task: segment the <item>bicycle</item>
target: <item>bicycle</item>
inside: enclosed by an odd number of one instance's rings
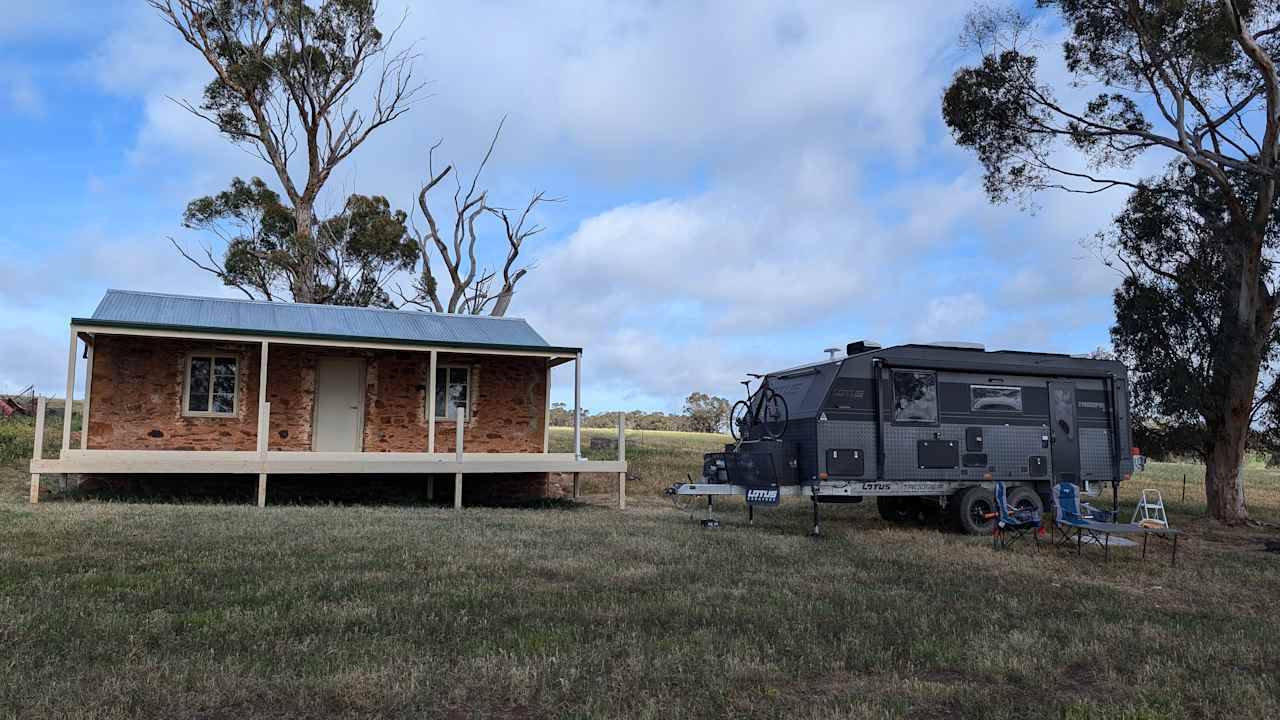
[[[751,379],[740,381],[746,388],[747,398],[736,402],[732,408],[730,416],[730,431],[735,441],[739,444],[743,442],[750,429],[758,425],[763,427],[763,439],[780,439],[786,430],[789,418],[786,400],[769,386],[769,376],[747,373],[750,378],[761,380],[761,385],[754,394],[750,389]]]

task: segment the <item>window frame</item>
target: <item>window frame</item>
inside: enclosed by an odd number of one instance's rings
[[[941,412],[940,405],[940,383],[937,370],[932,370],[901,368],[891,368],[889,374],[892,403],[891,412],[891,421],[893,425],[897,425],[921,427],[940,427]],[[932,420],[898,420],[898,388],[894,378],[897,373],[910,373],[920,375],[929,375],[933,377],[934,397],[934,411]]]
[[[187,353],[184,366],[184,379],[182,393],[182,416],[187,417],[220,418],[231,418],[238,417],[239,399],[239,387],[241,379],[242,358],[234,353],[192,351]],[[232,410],[228,412],[219,412],[212,410],[214,390],[214,370],[217,359],[232,360],[235,364],[235,370],[232,400]],[[210,362],[209,397],[209,410],[201,411],[190,409],[192,371],[193,360],[197,358],[208,358]]]
[[[1022,386],[1013,385],[970,384],[970,412],[975,413],[993,413],[1016,414],[1024,414]],[[979,408],[975,406],[973,393],[976,388],[989,389],[1012,390],[1017,390],[1017,403],[1018,407],[1014,409],[998,408]]]
[[[473,369],[470,365],[458,364],[438,364],[436,368],[437,374],[442,370],[447,370],[445,388],[447,392],[449,374],[454,370],[462,370],[466,372],[466,418],[463,425],[473,422],[474,386],[474,374]],[[453,419],[447,416],[448,406],[446,405],[444,414],[434,414],[436,423],[456,423],[456,415]],[[428,412],[434,411],[435,397],[428,397],[426,402],[431,403],[433,409]],[[433,385],[438,393],[441,388],[437,380]]]

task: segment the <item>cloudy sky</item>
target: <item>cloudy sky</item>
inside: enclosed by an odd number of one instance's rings
[[[335,174],[332,190],[385,194],[399,207],[410,208],[432,142],[443,138],[443,157],[472,169],[500,117],[509,119],[486,179],[499,203],[515,206],[537,189],[567,198],[537,218],[548,229],[526,248],[534,267],[511,308],[555,344],[584,346],[585,406],[676,410],[693,389],[735,396],[741,374],[822,358],[822,349],[864,337],[888,343],[947,339],[983,342],[989,347],[1083,353],[1106,343],[1115,276],[1081,247],[1080,241],[1105,225],[1123,198],[1045,195],[1037,212],[989,205],[982,193],[980,170],[971,154],[954,146],[939,114],[941,90],[957,67],[972,59],[956,44],[965,2],[530,2],[383,3],[381,13],[420,54],[415,68],[430,93],[408,116],[378,133]],[[181,212],[191,198],[218,191],[234,176],[271,178],[269,169],[169,100],[198,97],[211,72],[142,2],[100,3],[48,0],[7,6],[0,28],[0,272],[0,392],[28,385],[58,392],[65,362],[67,319],[91,313],[106,288],[236,296],[177,257],[167,239],[198,240],[180,227]],[[568,397],[570,376],[557,376],[557,396]]]

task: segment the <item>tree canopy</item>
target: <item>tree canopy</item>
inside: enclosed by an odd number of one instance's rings
[[[314,234],[324,222],[314,219],[316,202],[335,169],[377,130],[408,112],[422,86],[413,80],[413,52],[391,49],[392,34],[384,34],[377,26],[378,4],[373,0],[324,0],[317,4],[299,0],[148,0],[151,5],[205,61],[213,72],[199,105],[185,99],[179,103],[191,113],[207,121],[232,142],[252,153],[272,167],[294,219],[291,234],[271,238],[277,258],[289,257],[293,266],[283,276],[291,299],[300,302],[329,302],[338,296],[325,283],[336,271],[325,265],[330,248]],[[341,213],[353,219],[363,211],[353,206]],[[243,254],[227,260],[237,267]]]
[[[1041,77],[1047,52],[1035,20],[1013,11],[982,9],[969,16],[964,39],[980,52],[977,62],[958,71],[944,93],[941,112],[957,144],[972,149],[984,168],[984,188],[992,201],[1003,202],[1048,190],[1091,194],[1121,187],[1136,193],[1116,227],[1121,251],[1142,269],[1117,295],[1118,337],[1148,340],[1126,314],[1134,311],[1175,331],[1173,342],[1205,344],[1179,359],[1136,354],[1140,384],[1151,392],[1172,390],[1180,373],[1203,388],[1159,397],[1172,419],[1191,417],[1187,404],[1194,397],[1205,430],[1206,491],[1212,516],[1227,523],[1247,520],[1240,466],[1256,409],[1260,375],[1272,349],[1278,303],[1268,258],[1280,168],[1280,77],[1274,60],[1280,48],[1280,8],[1246,0],[1037,0],[1041,16],[1059,20],[1067,33],[1060,50],[1067,77],[1053,86]],[[1160,151],[1187,167],[1189,182],[1142,181],[1127,170],[1140,155]],[[1199,218],[1203,227],[1173,232],[1157,220]],[[1161,275],[1172,262],[1176,279]],[[1196,301],[1180,308],[1189,293]]]
[[[1123,272],[1123,280],[1115,295],[1116,321],[1111,334],[1118,355],[1131,367],[1133,412],[1152,442],[1175,451],[1190,452],[1207,460],[1206,419],[1201,410],[1212,401],[1215,364],[1223,314],[1235,290],[1232,273],[1222,272],[1232,262],[1229,229],[1222,221],[1222,199],[1215,183],[1184,162],[1172,165],[1166,174],[1135,190],[1110,229],[1098,237],[1109,262]],[[1255,421],[1280,391],[1271,369],[1277,357],[1277,335],[1274,327],[1263,352],[1262,378],[1252,407]],[[1273,252],[1280,244],[1280,232],[1274,223],[1269,226],[1265,246]],[[1264,282],[1275,283],[1275,266],[1269,257],[1264,257]]]
[[[220,260],[210,245],[202,247],[204,258],[193,257],[180,244],[177,249],[196,265],[220,277],[228,285],[238,288],[250,297],[269,300],[285,297],[298,285],[297,274],[304,270],[298,254],[305,252],[315,261],[304,265],[312,272],[313,302],[343,305],[389,307],[394,305],[386,287],[394,273],[412,270],[419,254],[416,242],[408,235],[406,212],[392,209],[386,197],[352,194],[337,214],[320,220],[313,216],[313,228],[306,234],[314,240],[304,250],[297,242],[297,214],[262,180],[256,177],[247,182],[236,177],[227,190],[191,201],[183,217],[186,227],[210,232],[225,241],[225,252]]]

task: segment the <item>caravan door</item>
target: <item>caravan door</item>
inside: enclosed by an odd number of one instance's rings
[[[1054,482],[1064,482],[1080,485],[1080,450],[1076,414],[1076,389],[1073,381],[1050,381],[1048,385],[1052,470]]]

